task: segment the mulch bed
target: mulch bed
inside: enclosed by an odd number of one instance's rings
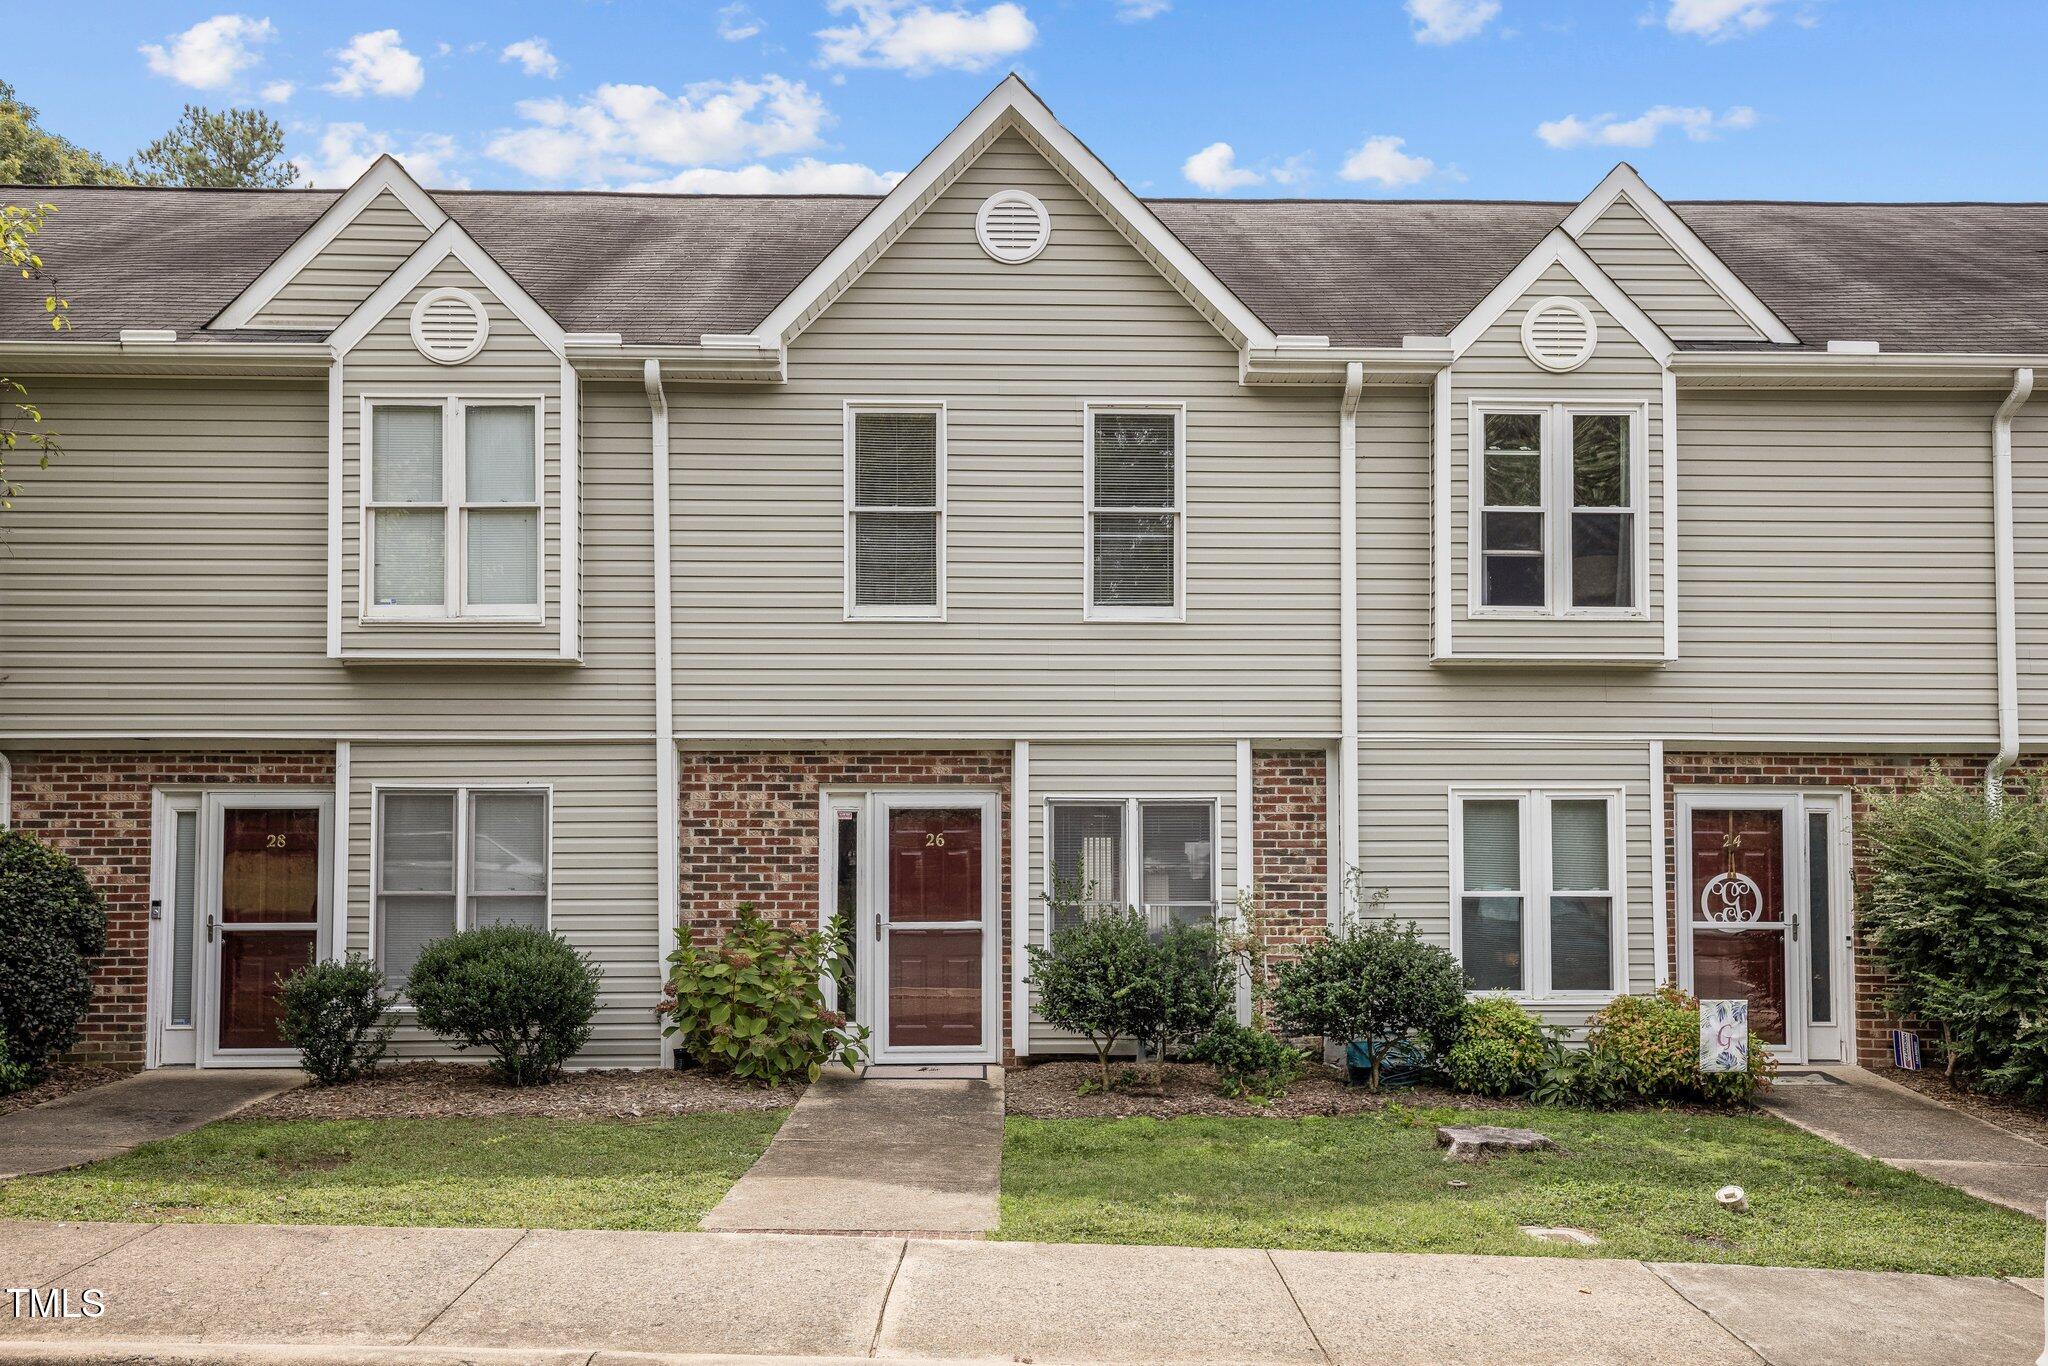
[[[1938,1070],[1907,1071],[1887,1068],[1873,1068],[1876,1075],[1904,1086],[1958,1110],[2040,1143],[2048,1144],[2048,1107],[2030,1105],[2015,1099],[1983,1095],[1953,1084]]]
[[[635,1119],[695,1113],[780,1109],[795,1104],[802,1087],[766,1088],[696,1072],[615,1069],[569,1072],[558,1082],[537,1087],[509,1088],[495,1082],[481,1064],[410,1062],[385,1066],[365,1080],[328,1087],[308,1085],[247,1107],[236,1118],[267,1120],[425,1118],[506,1118],[521,1117]]]
[[[58,1063],[53,1065],[48,1075],[40,1082],[23,1090],[0,1096],[0,1115],[39,1105],[132,1075],[132,1070],[97,1064]]]
[[[1287,1094],[1266,1107],[1230,1099],[1217,1093],[1214,1070],[1201,1064],[1173,1063],[1166,1068],[1164,1094],[1147,1094],[1154,1067],[1148,1063],[1135,1068],[1135,1090],[1125,1086],[1107,1093],[1077,1094],[1082,1082],[1095,1079],[1100,1071],[1094,1061],[1060,1060],[1009,1068],[1003,1080],[1007,1115],[1036,1118],[1098,1118],[1206,1116],[1295,1118],[1366,1113],[1382,1110],[1391,1102],[1412,1108],[1443,1107],[1472,1110],[1516,1108],[1516,1102],[1491,1100],[1425,1086],[1371,1093],[1363,1085],[1347,1088],[1337,1070],[1317,1067],[1290,1087]]]

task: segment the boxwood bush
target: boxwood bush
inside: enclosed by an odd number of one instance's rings
[[[1366,1043],[1370,1051],[1369,1087],[1378,1090],[1382,1063],[1390,1049],[1415,1034],[1438,1056],[1456,1043],[1464,1023],[1465,991],[1462,968],[1446,948],[1424,940],[1415,925],[1383,919],[1358,922],[1310,944],[1295,961],[1282,968],[1274,998],[1276,1014],[1289,1032],[1319,1035],[1340,1047],[1355,1041]]]
[[[1458,1090],[1495,1098],[1526,1093],[1538,1085],[1555,1045],[1543,1023],[1511,999],[1503,996],[1483,996],[1466,1004],[1460,1038],[1441,1055],[1439,1068],[1448,1083]]]
[[[393,1027],[386,1016],[397,997],[385,992],[383,973],[371,959],[354,953],[342,961],[318,961],[288,976],[280,986],[280,1034],[286,1043],[300,1050],[302,1065],[318,1084],[336,1084],[356,1079],[373,1069],[386,1053]]]
[[[454,933],[426,944],[408,977],[405,990],[422,1027],[453,1041],[457,1049],[489,1049],[492,1072],[508,1086],[527,1086],[553,1080],[591,1036],[600,972],[562,939],[534,928],[491,926]]]
[[[0,830],[0,1043],[27,1083],[41,1078],[51,1061],[79,1040],[78,1027],[93,997],[88,961],[106,948],[106,912],[104,899],[69,856],[19,829]]]

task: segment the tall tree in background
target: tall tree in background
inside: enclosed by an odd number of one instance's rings
[[[170,131],[137,153],[128,163],[127,174],[142,185],[208,188],[280,188],[291,184],[294,170],[284,156],[284,129],[264,111],[249,109],[212,110],[187,104],[178,123]]]
[[[128,176],[117,166],[98,155],[40,127],[37,110],[21,102],[13,86],[0,79],[0,183],[55,185],[128,184]]]

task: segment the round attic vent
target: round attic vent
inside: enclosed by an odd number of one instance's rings
[[[1597,343],[1597,327],[1591,313],[1577,300],[1566,297],[1552,297],[1535,302],[1528,310],[1522,323],[1522,343],[1527,354],[1539,366],[1554,372],[1574,371],[1589,359]]]
[[[976,217],[976,234],[979,244],[993,259],[1010,264],[1021,264],[1032,260],[1044,250],[1050,235],[1050,217],[1042,202],[1029,193],[1019,190],[1003,190],[983,201]]]
[[[421,353],[435,362],[446,365],[459,364],[473,357],[482,349],[488,334],[488,316],[480,301],[467,291],[454,288],[442,288],[431,291],[419,300],[411,313],[411,336]]]

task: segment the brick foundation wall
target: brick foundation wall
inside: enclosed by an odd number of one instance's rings
[[[1322,751],[1254,753],[1252,774],[1253,876],[1269,918],[1269,980],[1278,964],[1295,957],[1306,942],[1328,927],[1329,855],[1327,819],[1328,765]]]
[[[1672,979],[1676,980],[1677,936],[1675,914],[1679,868],[1675,834],[1676,802],[1669,796],[1673,788],[1699,786],[1738,786],[1847,789],[1851,792],[1852,883],[1859,901],[1869,875],[1868,850],[1861,833],[1870,792],[1893,792],[1915,785],[1932,764],[1965,784],[1981,784],[1988,756],[1873,754],[1804,754],[1666,751],[1667,806],[1664,831],[1667,877],[1665,909]],[[1859,1062],[1867,1066],[1889,1065],[1889,1030],[1902,1023],[1884,1011],[1885,976],[1867,946],[1860,921],[1856,923],[1853,962],[1856,1047]],[[2040,770],[2043,759],[2025,760],[2024,769]]]
[[[679,842],[681,921],[699,942],[713,942],[735,919],[738,904],[751,901],[762,916],[801,929],[817,928],[821,889],[819,818],[821,789],[903,786],[993,789],[1000,793],[999,857],[1002,910],[1001,976],[1003,999],[999,1021],[1005,1061],[1009,1060],[1011,958],[1009,892],[1011,754],[1006,751],[684,751],[680,761]]]
[[[330,752],[260,752],[245,753],[52,751],[13,753],[12,823],[71,855],[108,900],[108,951],[93,965],[94,997],[72,1057],[81,1060],[140,1067],[146,1051],[152,796],[156,788],[263,784],[331,787],[335,777]]]

